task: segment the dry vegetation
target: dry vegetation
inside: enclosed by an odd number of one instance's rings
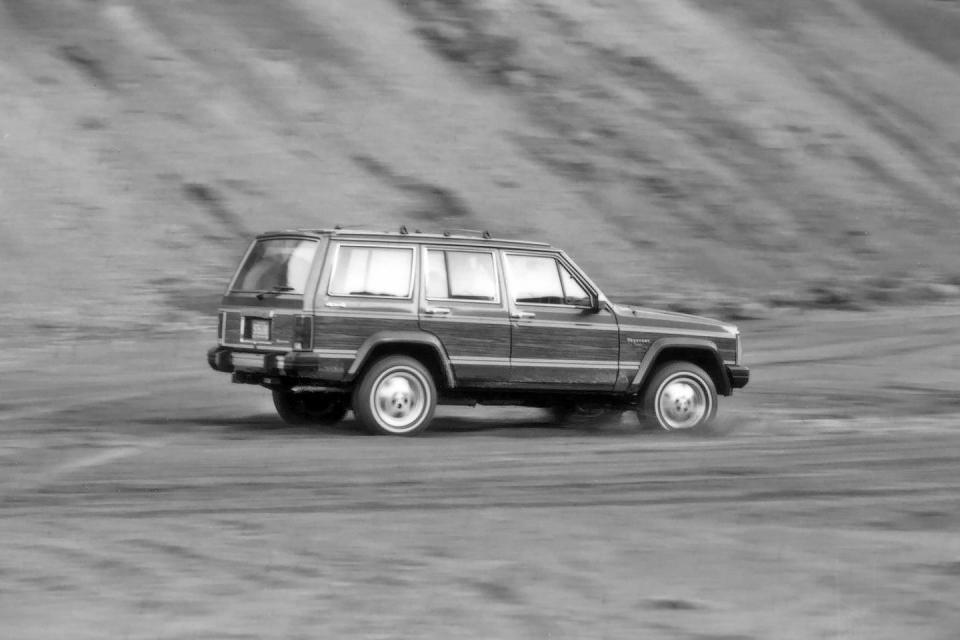
[[[16,328],[71,334],[150,326],[159,314],[173,328],[194,325],[212,303],[243,243],[264,228],[347,225],[488,228],[500,235],[545,237],[566,247],[611,293],[629,300],[744,317],[786,305],[858,308],[954,298],[960,290],[957,216],[960,199],[960,89],[957,3],[928,0],[868,2],[759,0],[662,2],[541,0],[534,2],[407,0],[349,3],[229,1],[3,0],[0,8],[0,168],[0,255]]]

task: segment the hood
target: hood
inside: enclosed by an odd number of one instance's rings
[[[633,326],[649,328],[662,328],[686,331],[725,334],[733,338],[740,332],[735,325],[714,319],[683,313],[656,310],[647,308],[611,303],[612,308],[624,329]]]

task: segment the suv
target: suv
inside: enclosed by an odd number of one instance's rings
[[[270,388],[279,417],[290,423],[335,423],[351,408],[359,422],[377,434],[414,435],[429,427],[436,404],[508,404],[551,408],[559,419],[587,418],[613,411],[636,410],[645,424],[669,430],[705,429],[717,413],[717,398],[747,384],[750,371],[742,365],[739,331],[733,326],[701,317],[614,305],[564,252],[545,243],[492,239],[488,233],[387,233],[338,229],[282,231],[261,234],[251,243],[223,298],[219,312],[218,345],[208,352],[208,362],[215,370],[232,374],[232,381]]]

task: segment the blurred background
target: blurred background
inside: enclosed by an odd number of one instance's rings
[[[0,627],[5,638],[571,638],[956,640],[960,626],[960,437],[960,0],[0,0]],[[412,440],[362,437],[351,419],[330,430],[283,426],[265,389],[232,384],[203,359],[215,339],[215,309],[245,245],[258,231],[339,225],[389,229],[487,228],[495,236],[547,240],[564,248],[614,300],[731,318],[742,328],[751,384],[721,404],[717,438],[641,432],[630,413],[598,426],[558,426],[535,409],[446,407],[425,437]]]
[[[489,229],[496,236],[549,240],[564,247],[615,299],[738,318],[765,317],[778,309],[815,306],[861,308],[952,299],[960,295],[960,157],[960,3],[947,0],[691,0],[666,3],[623,0],[509,2],[505,0],[373,0],[342,2],[231,0],[2,0],[0,8],[0,263],[4,275],[6,340],[40,331],[50,338],[113,334],[117,330],[210,327],[212,310],[246,242],[257,232],[273,228],[346,226]]]

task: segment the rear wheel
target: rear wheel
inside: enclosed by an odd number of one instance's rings
[[[279,416],[288,424],[300,425],[311,424],[332,425],[342,420],[347,411],[346,399],[344,395],[327,393],[295,393],[291,390],[281,389],[273,389],[273,396],[274,405]]]
[[[436,386],[428,369],[416,359],[406,356],[396,355],[383,358],[373,363],[365,373],[354,391],[352,406],[357,419],[374,434],[408,436],[418,434],[427,428],[433,416],[437,399]]]
[[[638,412],[640,419],[648,425],[669,431],[694,431],[708,429],[716,414],[717,408],[717,393],[711,377],[701,368],[689,362],[678,361],[669,363],[659,368],[652,377],[644,393],[642,407]]]

